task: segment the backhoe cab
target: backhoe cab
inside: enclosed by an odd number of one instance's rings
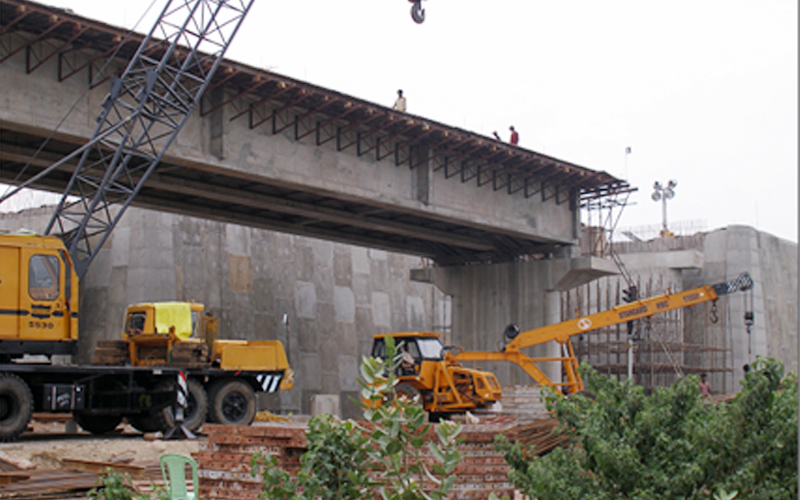
[[[396,372],[398,382],[395,388],[395,393],[411,399],[418,397],[424,409],[432,415],[458,413],[490,406],[501,398],[502,390],[496,378],[492,373],[464,367],[454,361],[440,341],[439,334],[428,332],[405,332],[374,335],[372,356],[379,359],[386,359],[386,337],[392,337],[399,348],[398,352],[407,352],[414,363],[401,363]]]

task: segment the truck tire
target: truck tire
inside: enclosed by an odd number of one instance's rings
[[[250,425],[254,420],[256,412],[256,399],[254,390],[248,383],[240,380],[222,380],[214,383],[209,390],[211,404],[209,410],[214,422],[226,425]]]
[[[143,412],[126,416],[126,420],[133,428],[142,433],[148,433],[160,431],[164,432],[169,429],[162,428],[164,422],[151,412]]]
[[[407,383],[398,383],[394,388],[394,397],[398,399],[404,399],[411,403],[417,397],[417,403],[421,405],[421,394],[419,390],[413,386]]]
[[[206,392],[201,383],[194,379],[187,379],[187,386],[188,392],[187,405],[184,415],[184,421],[183,425],[190,431],[195,431],[201,427],[205,421],[208,408],[208,400]],[[161,410],[163,416],[163,420],[167,424],[167,429],[174,427],[174,412],[170,405]]]
[[[122,415],[93,415],[88,413],[78,412],[73,412],[73,418],[80,427],[90,433],[98,435],[108,433],[114,430],[122,422]]]
[[[27,427],[33,412],[33,396],[27,384],[20,378],[12,374],[0,374],[0,442],[12,441],[18,437]]]

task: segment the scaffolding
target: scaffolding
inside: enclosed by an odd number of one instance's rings
[[[730,363],[731,349],[722,338],[721,342],[707,335],[689,330],[703,328],[698,319],[706,314],[709,304],[701,304],[692,309],[677,309],[634,322],[611,326],[573,337],[573,345],[577,359],[581,362],[586,361],[599,372],[620,380],[629,379],[629,357],[632,361],[633,382],[649,391],[656,387],[669,386],[685,375],[707,373],[711,375],[731,372]],[[599,279],[574,289],[561,293],[561,316],[563,320],[606,310],[623,303],[623,290],[631,285],[621,275]],[[671,279],[665,274],[654,273],[646,276],[638,275],[633,278],[642,298],[682,290],[679,273]],[[723,382],[727,377],[722,376],[714,378],[720,382],[716,388],[724,392],[728,389]]]

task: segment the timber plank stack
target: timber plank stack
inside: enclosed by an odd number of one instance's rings
[[[556,432],[558,423],[555,419],[549,418],[544,418],[516,426],[509,430],[506,434],[509,440],[519,442],[527,449],[533,449],[536,454],[541,456],[568,442],[568,436]]]
[[[93,364],[112,366],[118,366],[125,365],[129,360],[129,343],[124,340],[98,340],[94,353]]]

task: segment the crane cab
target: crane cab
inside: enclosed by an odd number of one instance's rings
[[[78,280],[72,261],[61,240],[56,237],[27,234],[0,234],[0,352],[4,361],[26,355],[73,355],[77,353],[78,328]]]

